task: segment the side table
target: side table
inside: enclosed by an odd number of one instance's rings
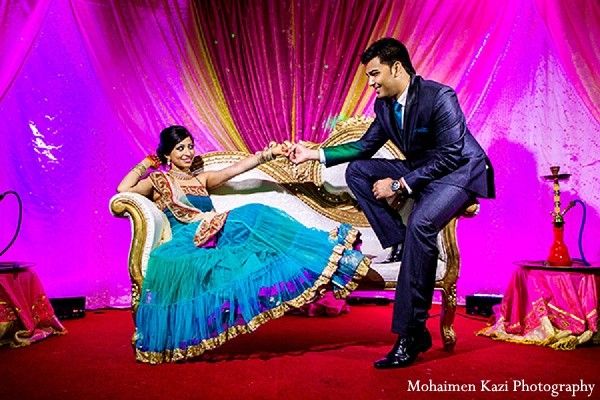
[[[7,344],[13,347],[25,346],[55,334],[67,334],[66,330],[57,318],[38,278],[33,269],[18,263],[1,263],[3,267],[0,271],[0,346]]]
[[[598,312],[599,314],[598,289],[600,285],[600,265],[588,266],[579,265],[560,267],[547,266],[543,261],[521,261],[513,274],[501,304],[495,307],[494,324],[477,332],[477,334],[511,342],[548,346],[555,349],[570,350],[581,344],[591,341],[600,342]]]

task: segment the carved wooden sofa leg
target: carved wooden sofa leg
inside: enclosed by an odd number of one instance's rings
[[[440,329],[443,346],[446,351],[451,351],[454,349],[456,342],[456,334],[453,326],[456,310],[456,284],[449,284],[449,287],[442,289],[442,297],[441,318]]]
[[[452,351],[456,343],[456,333],[453,326],[456,312],[457,302],[457,288],[456,284],[459,277],[460,267],[460,257],[456,235],[457,222],[459,217],[457,216],[451,220],[443,230],[442,235],[444,239],[444,244],[443,248],[447,265],[445,276],[436,282],[436,288],[441,289],[442,293],[442,303],[440,319],[440,329],[443,346],[446,351]],[[472,200],[459,215],[465,217],[472,217],[479,212],[479,204],[476,200]]]
[[[163,213],[148,199],[140,194],[132,193],[120,193],[112,197],[109,204],[111,213],[118,217],[127,218],[131,221],[132,236],[128,260],[128,266],[131,285],[131,308],[134,327],[136,323],[136,313],[141,297],[141,292],[147,261],[150,251],[170,235],[170,229]]]

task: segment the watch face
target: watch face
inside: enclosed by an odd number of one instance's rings
[[[400,182],[397,180],[393,180],[391,184],[391,190],[395,192],[397,192],[400,188]]]

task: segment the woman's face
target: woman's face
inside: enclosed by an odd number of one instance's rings
[[[195,154],[194,143],[191,137],[187,137],[176,145],[172,151],[169,155],[172,165],[180,169],[188,169],[191,165]]]

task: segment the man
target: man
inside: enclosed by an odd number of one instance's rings
[[[351,160],[346,172],[346,180],[384,248],[392,247],[391,260],[401,259],[401,265],[396,290],[391,330],[399,336],[391,350],[384,358],[373,363],[376,368],[392,368],[408,366],[414,362],[419,353],[427,351],[431,346],[431,338],[426,323],[433,296],[438,254],[436,235],[474,197],[494,197],[493,171],[485,153],[469,131],[454,90],[437,82],[425,80],[416,74],[405,46],[395,38],[383,38],[374,43],[362,54],[361,61],[365,66],[370,86],[376,90],[377,98],[374,106],[376,118],[364,135],[358,141],[317,150],[311,150],[298,143],[291,148],[290,159],[296,163],[318,159],[328,167]],[[414,207],[406,226],[387,200],[409,197],[414,198]],[[405,154],[406,160],[370,159],[389,139]]]

